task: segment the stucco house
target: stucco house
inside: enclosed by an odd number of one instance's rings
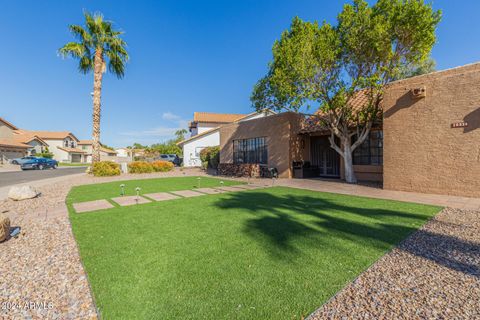
[[[11,123],[0,117],[0,163],[8,162],[12,159],[43,152],[49,145],[42,139],[36,135],[28,133],[22,134],[16,133],[19,129]]]
[[[460,67],[432,73],[390,83],[385,89],[382,106],[383,110],[383,121],[371,131],[370,136],[353,154],[354,169],[358,179],[380,182],[385,189],[476,197],[480,197],[480,63]],[[289,112],[252,120],[221,125],[218,130],[220,141],[220,174],[244,166],[273,167],[277,169],[280,177],[287,178],[320,177],[340,179],[344,177],[342,159],[330,146],[328,139],[329,131],[321,126],[313,126],[301,115]],[[360,94],[352,104],[362,104],[362,98]]]
[[[260,112],[255,112],[248,114],[227,114],[203,112],[195,112],[193,119],[189,125],[189,129],[192,136],[176,144],[183,149],[183,165],[186,167],[197,167],[201,166],[200,151],[206,147],[219,146],[220,144],[220,138],[219,129],[222,125],[251,120],[268,116],[275,114],[273,111],[267,110]]]
[[[17,129],[19,130],[15,130],[14,134],[19,135],[32,135],[36,136],[40,138],[47,143],[49,151],[53,154],[54,159],[60,162],[77,163],[84,162],[84,156],[85,152],[78,148],[78,144],[79,140],[71,132],[65,131],[32,131],[21,129]]]
[[[78,148],[82,150],[84,152],[82,162],[89,163],[93,162],[92,161],[93,145],[93,140],[80,140],[78,143]],[[100,146],[100,158],[102,161],[105,160],[113,160],[117,156],[117,152],[115,150]]]

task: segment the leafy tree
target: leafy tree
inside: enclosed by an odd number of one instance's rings
[[[85,22],[85,26],[75,25],[69,25],[70,31],[77,40],[77,42],[70,42],[59,49],[59,54],[64,57],[71,57],[79,60],[78,68],[80,72],[86,74],[92,71],[94,75],[93,96],[93,130],[92,137],[93,141],[92,150],[92,161],[96,162],[100,161],[100,155],[99,151],[100,143],[101,92],[102,88],[103,73],[105,73],[108,65],[108,70],[119,78],[123,78],[125,70],[125,65],[129,58],[126,48],[126,42],[121,38],[122,32],[114,29],[111,21],[105,20],[102,14],[98,13],[91,14],[84,11]]]
[[[404,65],[400,66],[398,76],[394,79],[397,80],[404,79],[429,73],[436,71],[436,63],[434,59],[430,58],[416,64],[410,65]]]
[[[180,129],[175,132],[175,141],[178,142],[185,140],[185,137],[188,132],[186,129]]]
[[[139,143],[135,143],[129,148],[136,149],[145,149],[149,147],[144,145],[143,145]]]
[[[351,4],[346,4],[339,15],[335,26],[328,23],[306,22],[297,17],[293,19],[290,29],[283,32],[280,39],[273,44],[273,59],[270,63],[268,74],[255,85],[251,98],[252,103],[257,110],[269,108],[279,111],[292,111],[307,114],[302,111],[314,108],[319,110],[313,116],[330,131],[329,141],[332,148],[337,151],[344,160],[345,178],[348,183],[356,183],[356,178],[353,169],[352,153],[368,136],[374,122],[381,120],[381,103],[385,85],[397,77],[402,65],[419,64],[429,56],[432,47],[436,41],[435,30],[441,18],[441,11],[436,11],[422,0],[380,0],[373,6],[362,0],[356,0]],[[366,104],[358,110],[352,108],[351,101],[359,94],[365,94]],[[352,137],[357,139],[352,144]]]

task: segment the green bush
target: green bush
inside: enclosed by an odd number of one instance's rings
[[[110,161],[101,161],[99,162],[95,162],[92,166],[91,171],[94,176],[114,176],[119,175],[121,174],[120,165],[114,162]]]
[[[220,148],[217,146],[214,147],[207,147],[201,150],[200,154],[200,158],[202,162],[202,165],[204,169],[209,168],[218,169]]]
[[[49,152],[48,146],[43,152],[35,154],[36,157],[39,157],[52,159],[53,157],[53,153]]]
[[[133,161],[135,162],[130,162],[128,165],[128,172],[131,173],[150,173],[155,171],[155,170],[152,164],[145,161]]]

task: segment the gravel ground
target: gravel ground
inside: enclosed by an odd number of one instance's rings
[[[480,212],[447,208],[396,248],[382,258],[313,314],[310,320],[317,319],[480,319]]]
[[[172,172],[140,175],[123,175],[119,177],[97,178],[86,175],[35,188],[42,194],[38,198],[21,201],[4,200],[0,202],[0,212],[11,218],[12,226],[21,226],[22,233],[16,238],[12,238],[0,244],[0,319],[96,319],[97,315],[88,282],[79,256],[78,249],[71,230],[71,226],[66,211],[65,198],[72,186],[76,185],[132,179],[143,179],[163,177],[197,175],[202,174],[199,170],[176,170]]]

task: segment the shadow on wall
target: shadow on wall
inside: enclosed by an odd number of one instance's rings
[[[464,128],[464,133],[467,133],[479,128],[480,128],[480,107],[465,116],[463,120],[468,123],[468,126]]]
[[[247,210],[252,217],[245,221],[244,232],[263,246],[265,250],[274,257],[285,262],[293,262],[296,257],[307,253],[301,247],[325,247],[325,250],[345,250],[337,240],[348,240],[354,243],[362,243],[366,246],[387,250],[398,243],[415,230],[412,224],[420,224],[427,219],[424,215],[396,210],[392,210],[380,208],[363,208],[358,206],[351,206],[345,203],[318,197],[294,195],[277,196],[265,191],[233,193],[217,202],[215,206],[225,209],[240,209]],[[412,236],[402,243],[399,248],[417,256],[430,260],[454,270],[480,277],[480,267],[474,263],[475,259],[465,259],[465,256],[472,257],[480,255],[480,245],[464,241],[454,237],[436,234],[423,230],[419,230]],[[224,211],[229,214],[233,211]]]
[[[394,115],[394,114],[403,109],[408,108],[414,105],[418,102],[422,100],[423,99],[414,99],[410,91],[406,91],[404,94],[397,99],[395,105],[383,112],[384,118],[387,118]]]

